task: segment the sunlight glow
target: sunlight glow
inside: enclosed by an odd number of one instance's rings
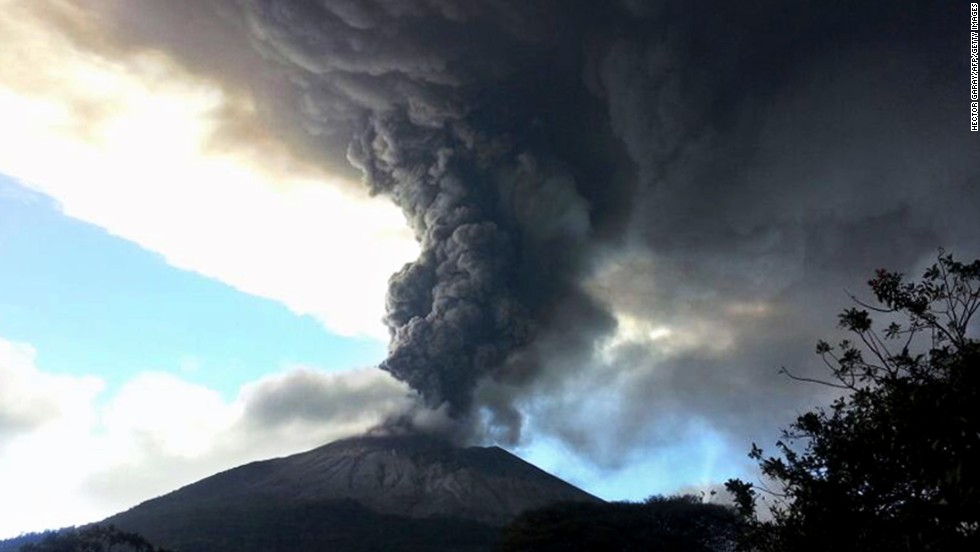
[[[0,100],[0,171],[57,200],[67,215],[101,226],[110,232],[163,255],[170,264],[217,279],[240,290],[281,302],[297,313],[313,315],[334,333],[387,337],[381,322],[388,276],[417,255],[417,248],[399,210],[382,199],[368,197],[357,183],[348,182],[293,157],[272,132],[262,128],[252,101],[191,75],[162,54],[142,51],[112,62],[76,44],[35,13],[31,1],[5,0],[2,5],[7,15],[0,22]],[[256,132],[216,145],[229,112]],[[91,15],[79,12],[70,15],[92,26]],[[69,4],[52,3],[68,11]]]

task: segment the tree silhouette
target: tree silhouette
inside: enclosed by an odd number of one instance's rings
[[[94,525],[79,529],[70,529],[49,534],[43,538],[40,542],[28,544],[21,547],[21,552],[170,552],[154,546],[141,536],[135,533],[122,531],[111,525],[107,526]]]
[[[725,552],[732,549],[738,517],[730,507],[714,504],[705,504],[695,496],[683,496],[666,498],[654,496],[641,503],[620,502],[606,503],[561,503],[523,513],[504,529],[501,550],[505,552],[602,551]]]
[[[827,408],[803,413],[784,431],[775,456],[768,456],[754,443],[750,456],[758,462],[764,476],[776,484],[774,490],[733,479],[726,484],[746,522],[741,546],[749,550],[975,550],[980,542],[980,384],[980,348],[969,323],[980,307],[980,260],[964,265],[941,250],[937,261],[918,282],[907,282],[901,274],[880,269],[869,283],[876,301],[873,305],[859,301],[839,315],[839,325],[857,337],[833,347],[821,340],[816,349],[830,370],[830,380],[818,382],[839,389],[843,395]],[[762,493],[772,500],[770,521],[762,522],[755,516],[755,500]],[[871,315],[886,319],[879,330]]]

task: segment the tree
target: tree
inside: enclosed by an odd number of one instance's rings
[[[69,529],[51,533],[38,542],[24,545],[19,549],[23,552],[169,552],[163,549],[155,547],[140,535],[120,530],[113,526],[92,525],[79,529]]]
[[[759,463],[762,474],[776,485],[775,491],[734,479],[726,484],[746,522],[741,547],[752,550],[975,550],[980,542],[980,350],[970,324],[980,305],[980,260],[965,265],[941,250],[937,261],[918,282],[907,282],[901,273],[879,270],[869,284],[876,300],[873,305],[861,301],[839,314],[839,325],[857,337],[833,347],[821,340],[815,349],[830,370],[830,379],[817,382],[839,389],[843,395],[828,407],[804,413],[785,429],[772,457],[754,444],[750,456]],[[755,499],[761,494],[772,496],[771,520],[762,523],[755,515]],[[883,328],[875,324],[871,314],[886,320]]]
[[[561,503],[523,513],[504,529],[501,550],[517,552],[538,552],[584,550],[603,551],[720,552],[733,550],[737,516],[731,508],[715,504],[704,504],[698,497],[690,496],[669,497],[652,497],[641,503],[622,502],[604,503]]]

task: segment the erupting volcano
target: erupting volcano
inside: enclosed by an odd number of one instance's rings
[[[524,511],[560,502],[600,502],[595,497],[547,473],[497,447],[460,448],[431,437],[366,437],[344,439],[298,455],[249,464],[218,474],[109,518],[102,522],[139,533],[156,543],[185,552],[257,552],[273,549],[297,552],[323,550],[335,545],[345,550],[490,550],[498,537],[498,528]]]

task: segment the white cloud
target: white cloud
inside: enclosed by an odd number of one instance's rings
[[[263,127],[250,98],[191,75],[160,53],[144,52],[108,59],[81,47],[37,13],[37,3],[20,0],[0,0],[0,6],[7,15],[0,22],[0,129],[0,171],[57,200],[67,215],[86,221],[163,255],[169,264],[215,278],[248,293],[276,300],[298,313],[314,315],[333,332],[386,337],[381,321],[388,276],[417,255],[417,248],[398,210],[383,199],[369,198],[359,186],[295,157],[273,132]],[[98,36],[96,16],[56,1],[46,7],[63,10],[76,26],[96,28],[88,34]]]
[[[103,383],[96,378],[53,375],[38,369],[31,346],[0,340],[0,507],[0,539],[23,532],[95,521],[224,469],[252,461],[293,453],[366,430],[381,421],[385,415],[404,408],[409,398],[408,389],[377,368],[329,374],[310,367],[292,367],[243,386],[235,400],[226,402],[213,390],[187,382],[172,374],[138,373],[113,395],[97,400]]]
[[[140,373],[126,383],[102,413],[101,422],[107,434],[122,438],[123,444],[136,449],[148,448],[163,455],[193,459],[211,449],[213,437],[231,429],[236,419],[236,411],[222,400],[220,394],[202,386],[189,383],[174,375],[163,373]],[[130,457],[129,451],[121,451],[120,457]]]
[[[97,378],[56,375],[40,372],[35,365],[35,352],[29,345],[13,343],[0,339],[0,507],[0,537],[12,535],[22,528],[36,528],[81,521],[76,513],[85,506],[75,491],[86,468],[89,453],[87,435],[95,420],[92,402],[104,384]]]
[[[39,373],[35,367],[35,351],[31,346],[0,340],[0,451],[11,437],[24,430],[62,431],[69,428],[65,424],[85,424],[84,413],[93,396],[102,388],[102,382],[95,377],[80,378]]]

